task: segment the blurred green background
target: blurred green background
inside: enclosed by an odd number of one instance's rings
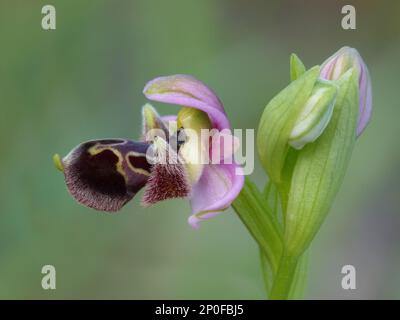
[[[0,133],[2,137],[0,167],[0,299],[27,298],[50,299],[60,298],[127,299],[263,299],[264,295],[256,245],[231,209],[194,231],[186,223],[191,207],[183,200],[166,201],[147,209],[140,208],[140,194],[117,215],[107,215],[78,205],[68,194],[61,174],[53,166],[51,158],[56,151],[64,155],[81,141],[96,138],[115,137],[138,138],[141,128],[140,108],[146,101],[141,92],[145,83],[156,76],[180,73],[193,74],[217,91],[235,128],[255,128],[265,104],[289,82],[288,65],[290,53],[296,52],[309,67],[320,63],[343,45],[356,46],[368,64],[373,80],[374,111],[372,122],[358,141],[346,178],[333,208],[313,244],[307,298],[380,299],[400,298],[400,199],[399,105],[400,1],[247,1],[243,0],[203,1],[172,0],[116,1],[0,1]],[[57,30],[44,32],[41,27],[41,7],[46,4],[55,5],[57,12]],[[357,30],[341,30],[341,7],[351,2],[357,9]],[[344,292],[341,287],[341,266],[353,264],[357,271],[357,290]],[[57,289],[45,291],[41,287],[41,267],[47,264],[55,265],[57,273]],[[254,176],[260,186],[266,181],[258,163]],[[170,106],[154,104],[163,115],[178,109]]]

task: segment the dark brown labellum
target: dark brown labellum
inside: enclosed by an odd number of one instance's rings
[[[150,145],[148,143],[117,139],[107,139],[105,140],[95,140],[86,142],[79,145],[75,148],[63,159],[64,171],[67,188],[72,195],[79,203],[98,210],[107,211],[119,211],[146,183],[150,174],[151,166],[146,159],[146,152]]]

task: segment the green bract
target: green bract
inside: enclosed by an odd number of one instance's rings
[[[275,96],[266,107],[262,115],[259,126],[257,137],[257,144],[259,156],[265,170],[272,181],[278,184],[282,183],[282,170],[290,147],[288,143],[292,131],[300,114],[312,91],[319,74],[320,68],[317,66],[306,72]]]
[[[304,65],[301,60],[300,60],[296,54],[292,54],[290,57],[290,75],[291,81],[293,81],[297,79],[303,74],[305,73],[306,69]]]

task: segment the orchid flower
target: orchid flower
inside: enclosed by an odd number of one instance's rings
[[[183,106],[179,114],[161,117],[151,105],[147,104],[143,107],[143,134],[140,142],[123,139],[111,139],[93,140],[80,144],[62,159],[57,154],[54,158],[56,166],[64,172],[67,188],[71,194],[79,203],[98,210],[111,212],[120,210],[140,189],[144,188],[142,204],[147,206],[166,199],[175,198],[186,198],[190,200],[192,213],[187,222],[194,228],[198,228],[200,221],[211,218],[229,207],[242,188],[244,181],[240,166],[233,162],[225,161],[222,156],[219,162],[215,164],[215,141],[198,145],[201,130],[212,130],[213,134],[223,134],[225,139],[233,143],[231,147],[224,141],[229,153],[234,153],[237,140],[223,131],[231,128],[221,102],[214,92],[199,80],[187,75],[174,75],[154,79],[145,86],[144,93],[151,100]],[[203,154],[207,155],[212,162],[197,161],[193,156],[200,154],[200,160],[204,160]],[[179,138],[183,133],[189,136],[174,145],[173,140]],[[194,132],[199,139],[191,139],[188,132]],[[160,160],[162,155],[167,156],[169,161],[166,163]],[[151,135],[157,129],[160,135]]]
[[[200,81],[189,75],[175,75],[156,78],[146,84],[143,93],[149,100],[181,106],[177,115],[160,116],[154,107],[147,103],[142,109],[143,129],[140,140],[113,139],[93,140],[80,144],[62,159],[56,154],[53,159],[57,168],[63,171],[68,190],[79,203],[98,210],[113,212],[119,210],[143,188],[142,205],[147,206],[170,198],[184,198],[190,201],[192,212],[187,222],[194,228],[199,228],[200,222],[211,218],[232,206],[259,246],[265,287],[270,299],[286,299],[301,298],[304,290],[309,248],[330,210],[342,183],[357,139],[365,128],[371,116],[372,104],[372,87],[367,67],[356,49],[344,47],[322,64],[308,69],[294,53],[290,59],[290,83],[270,100],[261,114],[257,132],[257,150],[262,167],[268,178],[262,191],[248,178],[244,179],[242,168],[232,159],[239,142],[231,133],[230,124],[221,101],[213,91]]]

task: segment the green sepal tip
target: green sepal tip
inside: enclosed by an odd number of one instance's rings
[[[59,171],[64,172],[64,166],[63,166],[61,158],[59,154],[54,154],[52,158],[53,160],[54,165]]]

